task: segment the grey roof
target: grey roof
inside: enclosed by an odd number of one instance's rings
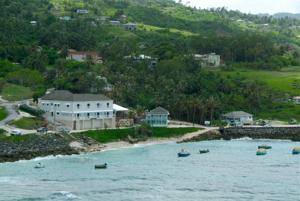
[[[150,114],[162,114],[169,115],[169,111],[168,111],[165,109],[159,106],[160,107],[157,107],[149,112],[147,113]]]
[[[224,117],[231,118],[236,118],[245,117],[254,116],[251,114],[247,113],[243,111],[235,111],[233,112],[227,113],[223,115]]]
[[[107,101],[111,100],[111,99],[101,94],[74,94],[69,91],[65,90],[55,90],[48,94],[47,94],[40,99],[45,100],[49,100],[68,101],[104,101],[102,100]]]

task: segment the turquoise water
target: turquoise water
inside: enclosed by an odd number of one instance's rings
[[[213,201],[242,201],[246,200],[281,201],[300,201],[300,155],[292,155],[291,151],[294,146],[300,146],[300,143],[284,141],[271,141],[237,140],[235,141],[215,141],[180,144],[174,143],[108,151],[84,155],[52,157],[10,163],[0,164],[0,201],[48,201],[53,200],[57,201],[74,200],[98,201],[102,200],[113,201],[149,200],[158,201],[162,200],[179,201],[206,200]],[[271,144],[274,148],[264,156],[256,156],[256,149],[259,144]],[[187,158],[177,158],[177,153],[183,146],[193,154]],[[105,170],[94,170],[94,165],[105,162],[110,166]],[[201,155],[196,152],[201,148],[209,148],[211,153]],[[33,169],[38,161],[46,165],[45,169]]]

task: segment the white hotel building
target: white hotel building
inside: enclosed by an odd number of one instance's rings
[[[74,94],[68,91],[64,90],[55,90],[42,97],[39,101],[39,106],[45,113],[44,117],[50,122],[56,125],[62,125],[73,130],[99,129],[104,128],[115,128],[114,106],[113,101],[109,98],[103,95],[97,94]]]

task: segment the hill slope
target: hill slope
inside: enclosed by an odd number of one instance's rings
[[[140,110],[160,105],[170,110],[173,118],[202,122],[206,119],[218,119],[223,112],[231,110],[246,110],[259,115],[267,110],[273,110],[277,105],[273,102],[284,95],[283,91],[277,92],[263,81],[241,77],[225,76],[227,71],[219,71],[203,70],[201,63],[193,58],[193,54],[204,54],[214,52],[220,55],[226,65],[225,70],[239,71],[243,68],[261,70],[278,70],[287,66],[298,65],[298,41],[297,37],[299,21],[290,19],[278,20],[272,18],[249,15],[222,9],[208,11],[185,7],[170,0],[91,0],[87,1],[83,0],[11,0],[0,2],[0,68],[0,88],[4,89],[9,84],[21,85],[33,91],[34,98],[41,96],[46,88],[53,87],[70,90],[76,92],[105,93],[117,102]],[[84,62],[71,61],[66,59],[68,48],[80,51],[95,51],[103,56],[103,64],[95,64],[90,61]],[[133,31],[126,30],[123,25],[128,22],[137,23],[137,29]],[[98,76],[107,78],[108,82],[113,85],[113,91],[105,91],[105,81]],[[146,55],[154,59],[148,60],[144,59],[138,60],[130,59],[138,55]],[[112,25],[112,21],[120,20],[120,25]],[[79,14],[76,9],[87,10]],[[156,65],[150,66],[152,60],[156,61]]]

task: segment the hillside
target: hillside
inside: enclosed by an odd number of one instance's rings
[[[289,18],[300,19],[300,14],[288,13],[276,13],[272,16],[274,16],[274,18],[287,18],[285,17]]]
[[[8,95],[16,99],[33,95],[35,99],[42,95],[47,88],[65,89],[80,93],[104,93],[123,105],[140,110],[160,105],[170,110],[173,118],[192,121],[194,115],[197,122],[202,122],[206,119],[218,119],[223,112],[234,110],[245,110],[259,115],[276,108],[278,98],[285,96],[286,90],[278,90],[271,86],[263,79],[259,80],[246,77],[224,76],[230,71],[238,72],[244,69],[260,71],[278,71],[286,67],[299,65],[299,51],[300,21],[293,19],[278,19],[249,15],[224,9],[208,10],[200,10],[186,7],[171,0],[72,0],[12,0],[0,2],[0,69],[0,88],[3,96]],[[206,54],[213,52],[222,56],[223,70],[206,70],[201,63],[193,58],[193,54]],[[94,51],[101,54],[103,63],[94,63],[90,60],[79,62],[66,59],[69,48],[79,51]],[[123,27],[127,23],[137,23],[137,30],[128,30]],[[105,90],[106,81],[114,87],[112,91]],[[134,60],[137,55],[146,55],[148,59]],[[290,92],[290,96],[300,93],[296,89]],[[9,94],[18,91],[18,95]],[[10,90],[12,86],[15,90]]]

